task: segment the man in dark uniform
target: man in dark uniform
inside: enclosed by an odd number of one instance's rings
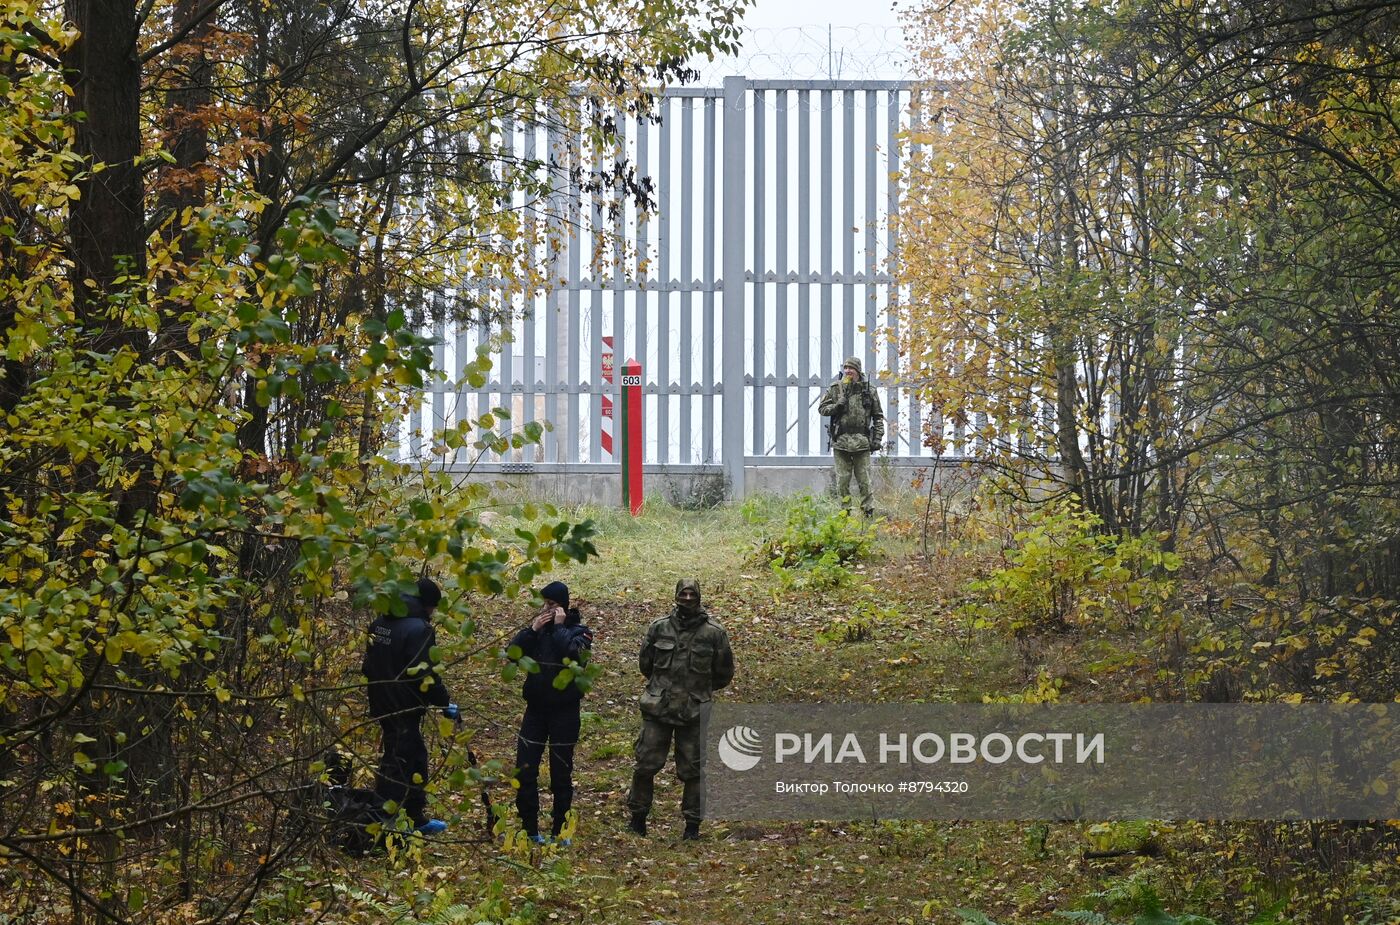
[[[535,843],[545,842],[539,831],[539,766],[548,747],[552,808],[552,836],[558,840],[573,802],[572,772],[575,748],[579,736],[583,690],[573,681],[556,683],[568,660],[581,665],[587,662],[594,634],[582,621],[579,609],[571,607],[568,585],[554,580],[540,592],[546,606],[509,643],[538,663],[539,671],[527,674],[522,691],[526,706],[518,737],[516,764],[519,787],[516,803],[524,830]]]
[[[379,615],[371,625],[362,670],[368,681],[369,714],[381,723],[383,754],[376,778],[375,792],[382,800],[404,811],[417,831],[434,835],[447,829],[445,822],[427,817],[425,785],[428,777],[428,755],[420,724],[429,706],[439,707],[449,719],[459,720],[460,714],[438,672],[433,657],[435,635],[430,615],[442,598],[437,584],[426,577],[418,579],[416,594],[403,596],[404,613]]]
[[[683,782],[682,813],[685,820],[684,839],[697,839],[705,808],[706,733],[714,691],[729,685],[736,670],[726,630],[702,608],[698,581],[684,578],[676,584],[675,609],[650,624],[640,651],[639,665],[648,682],[639,704],[642,715],[642,728],[635,745],[635,768],[627,803],[630,814],[629,826],[637,835],[647,835],[647,817],[652,806],[654,778],[665,763],[674,738],[677,777]]]

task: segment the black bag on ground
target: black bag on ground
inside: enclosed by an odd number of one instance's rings
[[[382,799],[371,789],[350,787],[351,763],[346,756],[333,749],[322,758],[327,770],[327,781],[311,781],[313,808],[317,811],[326,841],[347,854],[361,855],[382,845],[382,835],[370,831],[371,826],[378,825],[387,831],[394,818],[384,810]]]

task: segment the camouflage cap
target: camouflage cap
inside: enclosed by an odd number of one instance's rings
[[[863,375],[863,368],[861,360],[857,357],[853,356],[845,359],[842,364],[843,368],[849,367],[855,369],[858,374]]]

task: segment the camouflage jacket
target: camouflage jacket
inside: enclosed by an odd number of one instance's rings
[[[711,700],[713,692],[728,685],[734,676],[734,661],[726,630],[704,611],[691,620],[685,620],[674,609],[669,615],[653,621],[648,628],[639,655],[640,668],[648,683],[640,701],[641,712],[648,718],[673,725],[690,725],[700,718],[700,705]]]
[[[828,388],[818,407],[820,414],[834,419],[832,448],[846,452],[874,451],[879,449],[884,440],[885,420],[878,394],[866,379],[862,378],[853,383],[838,381]]]

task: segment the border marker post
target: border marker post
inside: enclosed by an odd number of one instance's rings
[[[633,517],[639,514],[643,501],[643,439],[642,366],[636,359],[628,359],[623,366],[622,387],[621,435],[622,445],[622,501]]]

